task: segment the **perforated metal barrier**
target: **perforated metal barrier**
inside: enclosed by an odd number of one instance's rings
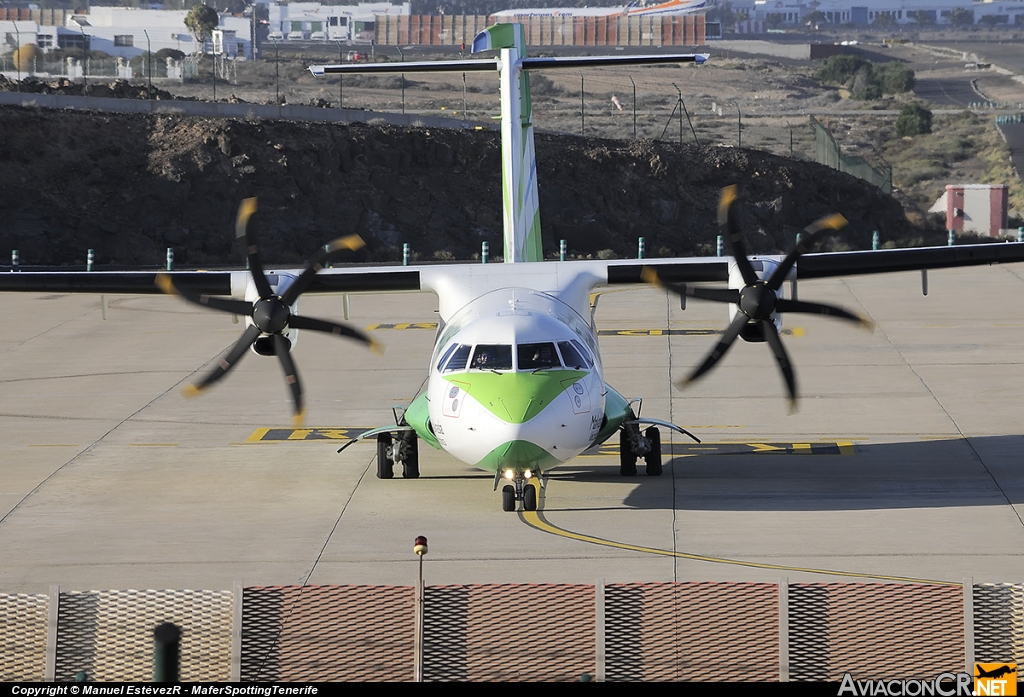
[[[425,588],[422,676],[429,681],[575,681],[585,675],[610,681],[665,680],[720,681],[837,681],[848,671],[858,679],[933,678],[941,672],[962,672],[970,662],[1024,662],[1024,584],[980,584],[963,587],[916,584],[784,583],[660,583],[592,585],[552,584],[443,585]],[[0,594],[0,681],[72,680],[82,670],[92,680],[147,680],[152,676],[153,628],[166,621],[182,627],[181,679],[185,681],[412,681],[416,656],[416,593],[413,587],[377,586],[238,587],[235,591],[98,591],[35,595]]]

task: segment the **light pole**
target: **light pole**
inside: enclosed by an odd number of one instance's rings
[[[17,92],[20,92],[21,74],[21,70],[20,66],[22,57],[21,51],[20,30],[18,29],[17,22],[13,22],[14,28],[17,36],[16,41],[18,45],[17,52],[17,58],[15,61],[18,77],[18,81]]]
[[[84,31],[84,27],[80,27],[83,41],[82,45],[83,53],[82,63],[83,81],[83,94],[87,93],[87,38]]]
[[[280,106],[279,81],[279,49],[277,39],[272,37],[271,40],[273,41],[275,49],[275,96],[276,98],[275,103]]]
[[[343,74],[339,73],[339,108],[343,108]],[[336,41],[339,48],[339,63],[344,62],[344,47],[341,41]]]
[[[151,46],[151,41],[147,30],[144,29],[144,33],[147,39],[147,55],[146,60],[148,83],[147,97],[152,100],[152,74],[151,59],[152,55]]]
[[[584,89],[584,76],[581,69],[579,70],[581,81],[581,136],[584,136],[585,130],[585,112]]]
[[[402,111],[403,116],[406,112],[405,99],[405,76],[403,72],[401,75]],[[401,58],[401,62],[404,62],[404,53],[400,47],[396,46]]]
[[[637,139],[637,132],[636,91],[636,85],[631,76],[628,76],[632,85],[633,95],[633,139]]]

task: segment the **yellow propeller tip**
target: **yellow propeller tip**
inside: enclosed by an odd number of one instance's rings
[[[643,267],[641,274],[641,279],[645,282],[660,287],[663,285],[656,271],[649,267]]]
[[[257,211],[257,198],[252,197],[243,200],[239,207],[236,222],[236,235],[239,237],[244,237],[249,218]]]
[[[292,428],[300,428],[304,425],[305,419],[305,412],[303,411],[294,415],[292,419]]]
[[[835,214],[826,218],[823,222],[824,225],[835,230],[841,229],[848,224],[848,220],[840,214]]]
[[[385,345],[382,343],[375,340],[371,340],[369,347],[371,351],[379,355],[383,355],[385,351]]]
[[[339,237],[329,245],[329,251],[334,252],[341,250],[349,250],[353,252],[368,246],[358,234],[351,234],[346,237]]]
[[[169,275],[162,273],[158,273],[155,278],[155,285],[163,292],[170,295],[177,295],[177,291]]]
[[[180,391],[185,398],[189,399],[193,398],[201,394],[204,390],[194,385],[188,385]]]

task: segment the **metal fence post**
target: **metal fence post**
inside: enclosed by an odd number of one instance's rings
[[[54,682],[56,669],[57,635],[59,616],[59,603],[60,593],[58,585],[51,585],[49,592],[47,639],[44,678],[45,682]]]
[[[966,672],[972,675],[974,674],[975,651],[974,636],[973,595],[973,577],[964,578],[963,585],[963,598],[965,650],[965,666]]]
[[[788,578],[782,578],[779,582],[779,674],[780,682],[789,682],[789,640],[788,623],[789,619],[788,604]]]
[[[605,636],[606,632],[605,605],[605,584],[603,579],[598,579],[595,584],[595,676],[596,682],[605,682],[606,647]]]

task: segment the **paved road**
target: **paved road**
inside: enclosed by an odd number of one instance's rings
[[[918,273],[803,283],[801,298],[837,303],[867,314],[879,325],[873,335],[820,319],[801,320],[786,338],[804,394],[799,413],[787,416],[781,379],[764,344],[737,345],[714,374],[684,393],[671,387],[709,348],[725,321],[720,308],[691,302],[685,312],[653,289],[608,293],[600,302],[601,341],[609,381],[629,396],[645,396],[643,413],[677,421],[699,434],[708,450],[686,448],[677,440],[663,477],[620,479],[614,453],[581,457],[550,477],[539,518],[503,513],[489,477],[433,451],[423,453],[421,480],[376,480],[373,445],[360,443],[336,455],[342,428],[388,424],[392,404],[408,401],[420,388],[434,333],[428,327],[376,330],[389,347],[383,358],[322,336],[302,336],[295,355],[308,389],[310,431],[288,431],[289,401],[276,361],[249,355],[225,383],[197,400],[186,401],[177,393],[241,333],[228,319],[163,297],[111,297],[104,321],[99,297],[5,294],[5,330],[0,339],[0,436],[5,448],[0,483],[0,592],[45,592],[51,583],[70,589],[139,588],[230,588],[232,584],[411,583],[415,577],[413,536],[425,533],[432,543],[426,571],[430,583],[479,582],[734,580],[901,578],[1016,581],[1024,564],[1024,476],[1020,467],[1023,402],[1024,270],[1018,265],[931,273],[929,297],[921,297]],[[353,320],[362,326],[434,321],[434,296],[407,294],[353,298]],[[311,315],[341,316],[338,298],[308,298],[302,308]]]

